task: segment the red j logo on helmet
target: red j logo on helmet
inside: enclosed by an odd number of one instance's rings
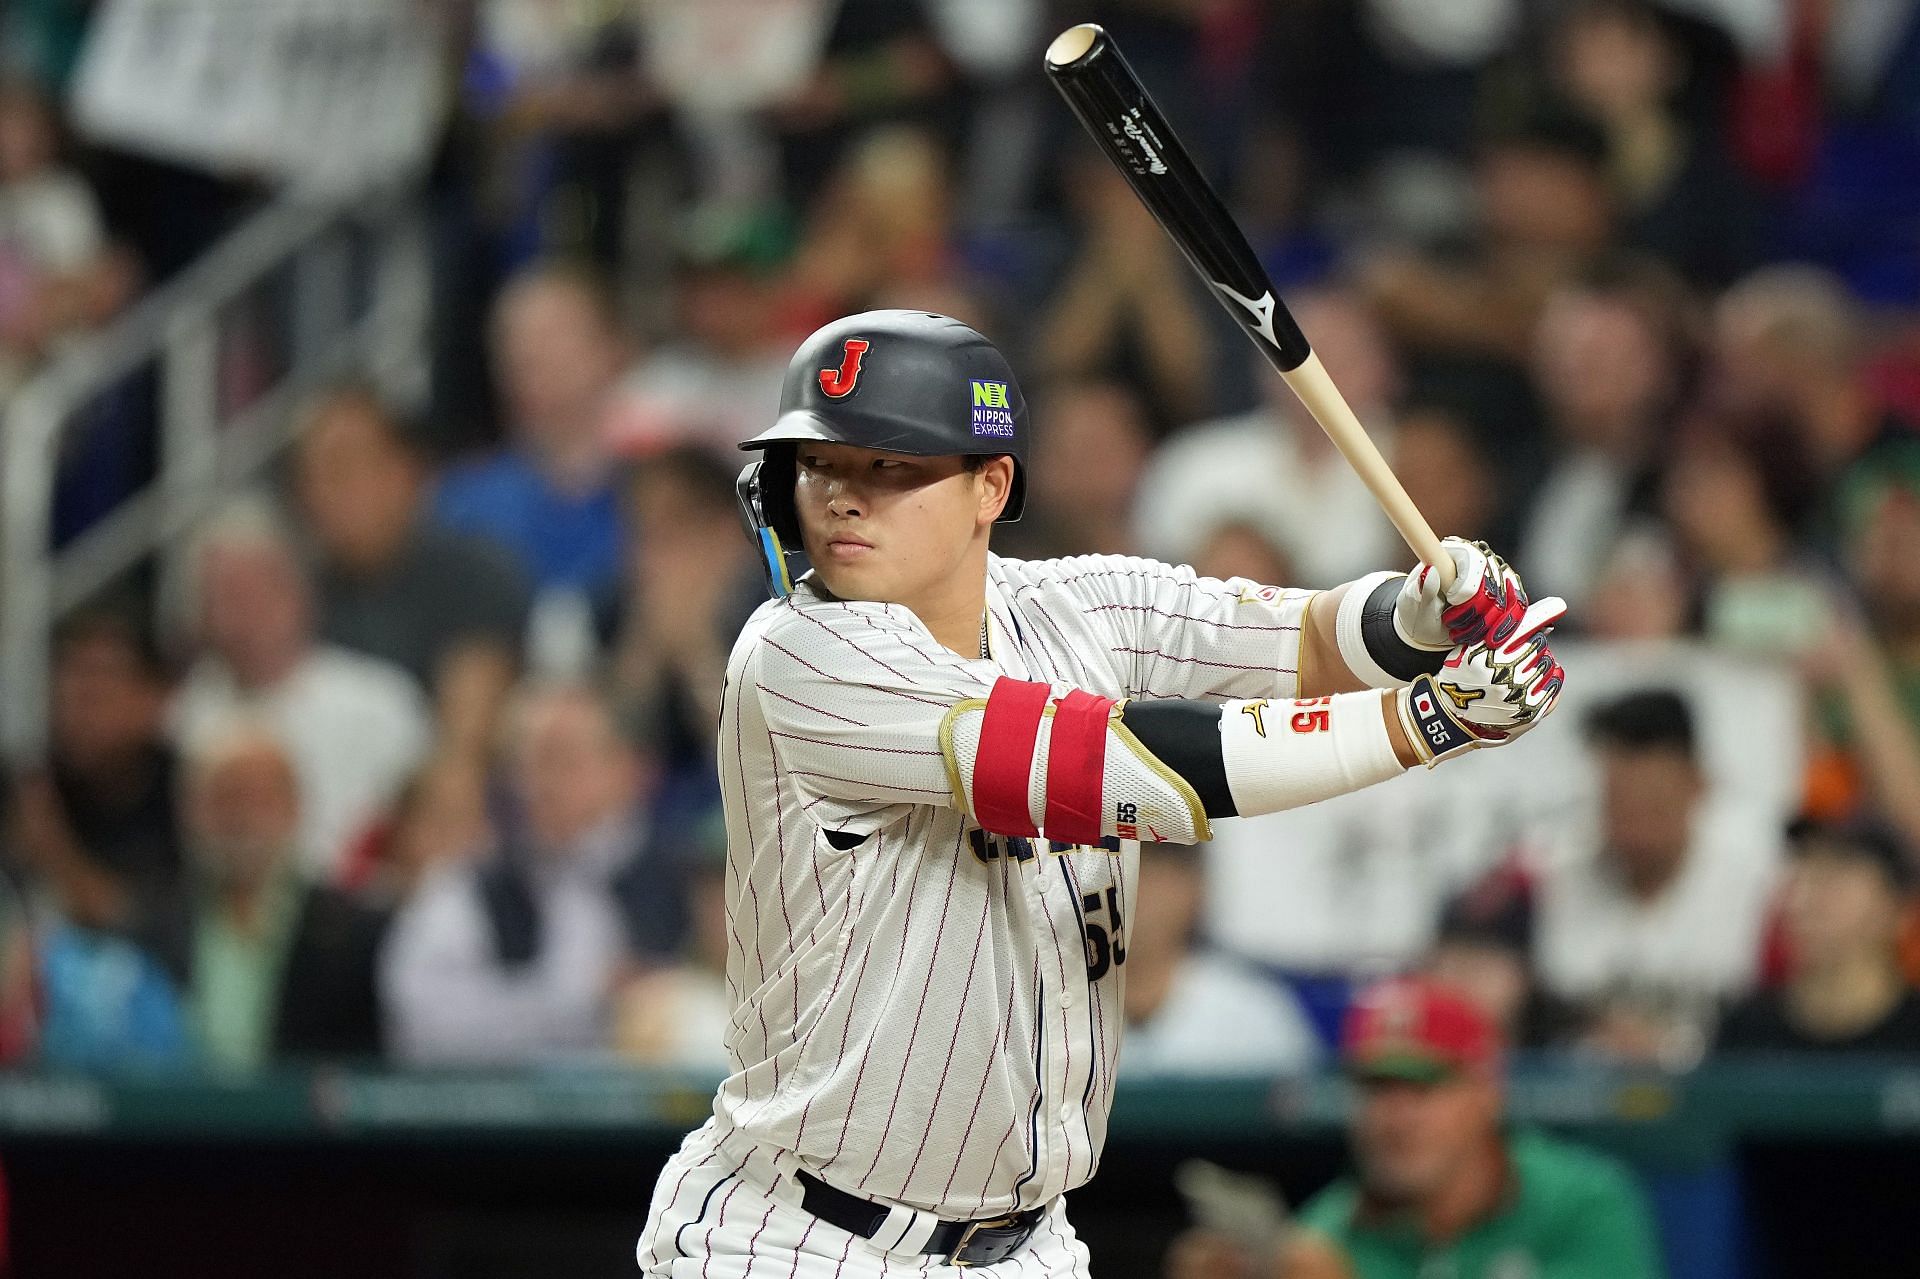
[[[845,341],[843,360],[838,369],[821,369],[818,374],[822,392],[830,398],[842,398],[854,391],[859,375],[863,357],[869,346],[869,341],[851,337]]]

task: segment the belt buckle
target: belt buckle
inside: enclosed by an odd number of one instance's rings
[[[1002,1229],[1017,1224],[1021,1214],[1017,1212],[1000,1217],[969,1222],[948,1257],[948,1264],[962,1269],[982,1264],[978,1261],[964,1259],[962,1255],[967,1250],[976,1234],[984,1230]],[[984,1264],[995,1264],[1005,1257],[995,1257]]]

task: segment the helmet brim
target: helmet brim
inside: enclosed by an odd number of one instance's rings
[[[770,428],[736,446],[741,450],[761,452],[778,446],[812,441],[840,443],[908,455],[929,457],[979,455],[983,456],[1010,455],[1016,459],[1013,488],[999,522],[1018,522],[1024,507],[1025,487],[1024,465],[1012,448],[992,447],[997,441],[983,441],[979,448],[956,450],[946,436],[914,424],[882,423],[879,430],[871,418],[853,431],[843,431],[829,418],[809,410],[795,409],[781,415]]]
[[[807,409],[793,409],[781,415],[771,427],[737,446],[743,450],[758,451],[779,445],[814,441],[839,443],[882,451],[924,457],[1002,454],[1016,451],[1006,442],[984,438],[960,448],[950,434],[926,423],[876,415],[826,415]]]
[[[781,415],[772,426],[755,436],[738,444],[738,448],[744,451],[759,451],[779,444],[809,441],[845,442],[842,436],[835,432],[828,420],[808,410],[794,410]]]

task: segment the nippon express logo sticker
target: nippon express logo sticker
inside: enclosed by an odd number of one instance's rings
[[[1008,384],[994,381],[972,380],[971,434],[975,437],[1013,439],[1015,432],[1013,415],[1010,405]]]

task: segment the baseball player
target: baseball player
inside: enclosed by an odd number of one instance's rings
[[[1520,735],[1554,705],[1563,676],[1545,641],[1561,601],[1531,602],[1499,557],[1449,538],[1457,578],[1444,595],[1434,573],[1378,574],[1323,592],[1202,578],[1189,569],[1120,556],[1023,563],[989,553],[992,524],[1019,518],[1026,484],[1027,409],[1005,358],[972,328],[936,314],[881,310],[836,321],[810,336],[789,365],[776,424],[742,446],[760,455],[740,476],[742,500],[778,597],[753,614],[730,657],[718,742],[728,841],[730,1065],[708,1122],[689,1136],[661,1174],[637,1254],[643,1272],[658,1279],[820,1279],[978,1267],[995,1276],[1086,1276],[1088,1259],[1061,1206],[1099,1161],[1115,1078],[1139,840],[1204,841],[1215,819],[1303,805]]]

